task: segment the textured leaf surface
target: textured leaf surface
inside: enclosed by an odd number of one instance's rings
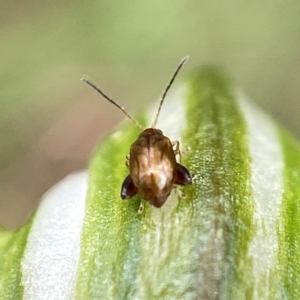
[[[141,199],[138,195],[130,200],[120,200],[120,186],[128,173],[124,161],[131,143],[136,139],[139,130],[128,124],[107,137],[95,151],[90,165],[88,187],[85,173],[71,176],[50,191],[31,221],[15,233],[0,232],[0,299],[44,299],[82,299],[300,299],[299,275],[300,271],[299,231],[300,227],[300,146],[291,137],[258,109],[249,103],[231,82],[227,75],[216,69],[205,68],[191,74],[183,85],[167,98],[157,125],[171,140],[180,140],[182,150],[188,145],[192,149],[183,156],[183,163],[194,176],[194,185],[174,189],[165,205],[160,210],[147,204],[142,214],[137,213]],[[151,123],[155,111],[151,111],[141,117],[140,121],[147,125]]]

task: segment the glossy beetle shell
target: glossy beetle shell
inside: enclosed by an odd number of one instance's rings
[[[161,207],[167,199],[172,189],[174,184],[187,185],[192,183],[192,179],[187,169],[181,165],[177,163],[172,144],[169,138],[165,137],[159,129],[149,128],[143,131],[138,137],[136,141],[131,145],[129,167],[130,173],[125,180],[122,186],[121,193],[121,197],[124,199],[130,198],[138,192],[141,196],[141,197],[156,207]]]

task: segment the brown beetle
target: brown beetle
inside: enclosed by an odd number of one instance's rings
[[[128,199],[139,193],[143,199],[147,201],[152,205],[156,207],[161,207],[166,201],[171,192],[174,185],[188,185],[192,183],[192,177],[187,169],[176,161],[176,154],[181,158],[181,154],[178,140],[172,143],[168,137],[164,136],[161,130],[155,128],[162,105],[166,95],[179,71],[187,61],[188,57],[185,57],[177,68],[161,98],[158,110],[154,121],[151,127],[146,129],[130,116],[123,107],[103,93],[100,89],[91,82],[83,78],[82,80],[92,87],[106,99],[117,107],[142,130],[136,141],[130,146],[130,154],[126,158],[126,165],[129,169],[130,173],[125,179],[122,185],[121,194],[121,199]],[[142,203],[139,212],[143,209]]]

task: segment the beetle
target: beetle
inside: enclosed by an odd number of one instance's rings
[[[183,186],[192,184],[192,177],[187,168],[177,162],[176,158],[177,154],[181,163],[181,153],[178,141],[171,142],[169,138],[165,136],[160,129],[155,128],[166,95],[174,81],[179,71],[187,61],[188,57],[185,57],[177,67],[160,100],[159,106],[153,123],[150,128],[145,128],[129,115],[125,109],[99,89],[94,83],[84,78],[81,79],[94,89],[110,102],[122,111],[128,118],[134,122],[136,126],[143,130],[132,144],[130,148],[130,153],[126,158],[125,164],[129,170],[129,174],[125,179],[122,185],[120,195],[122,199],[128,199],[138,194],[150,204],[158,208],[164,204],[172,191],[174,185],[179,185]],[[140,213],[143,209],[143,205],[141,202]]]

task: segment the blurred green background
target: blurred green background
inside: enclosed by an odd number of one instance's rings
[[[84,74],[88,75],[111,96],[123,104],[130,112],[146,107],[160,96],[170,76],[183,56],[189,55],[190,59],[181,76],[188,70],[204,64],[217,64],[226,68],[249,97],[291,130],[294,135],[300,136],[299,100],[300,88],[300,2],[295,0],[257,1],[186,1],[182,0],[150,1],[0,1],[0,20],[0,183],[0,223],[11,229],[23,222],[36,205],[41,195],[56,182],[70,172],[85,167],[91,150],[99,138],[124,116],[79,80]]]

